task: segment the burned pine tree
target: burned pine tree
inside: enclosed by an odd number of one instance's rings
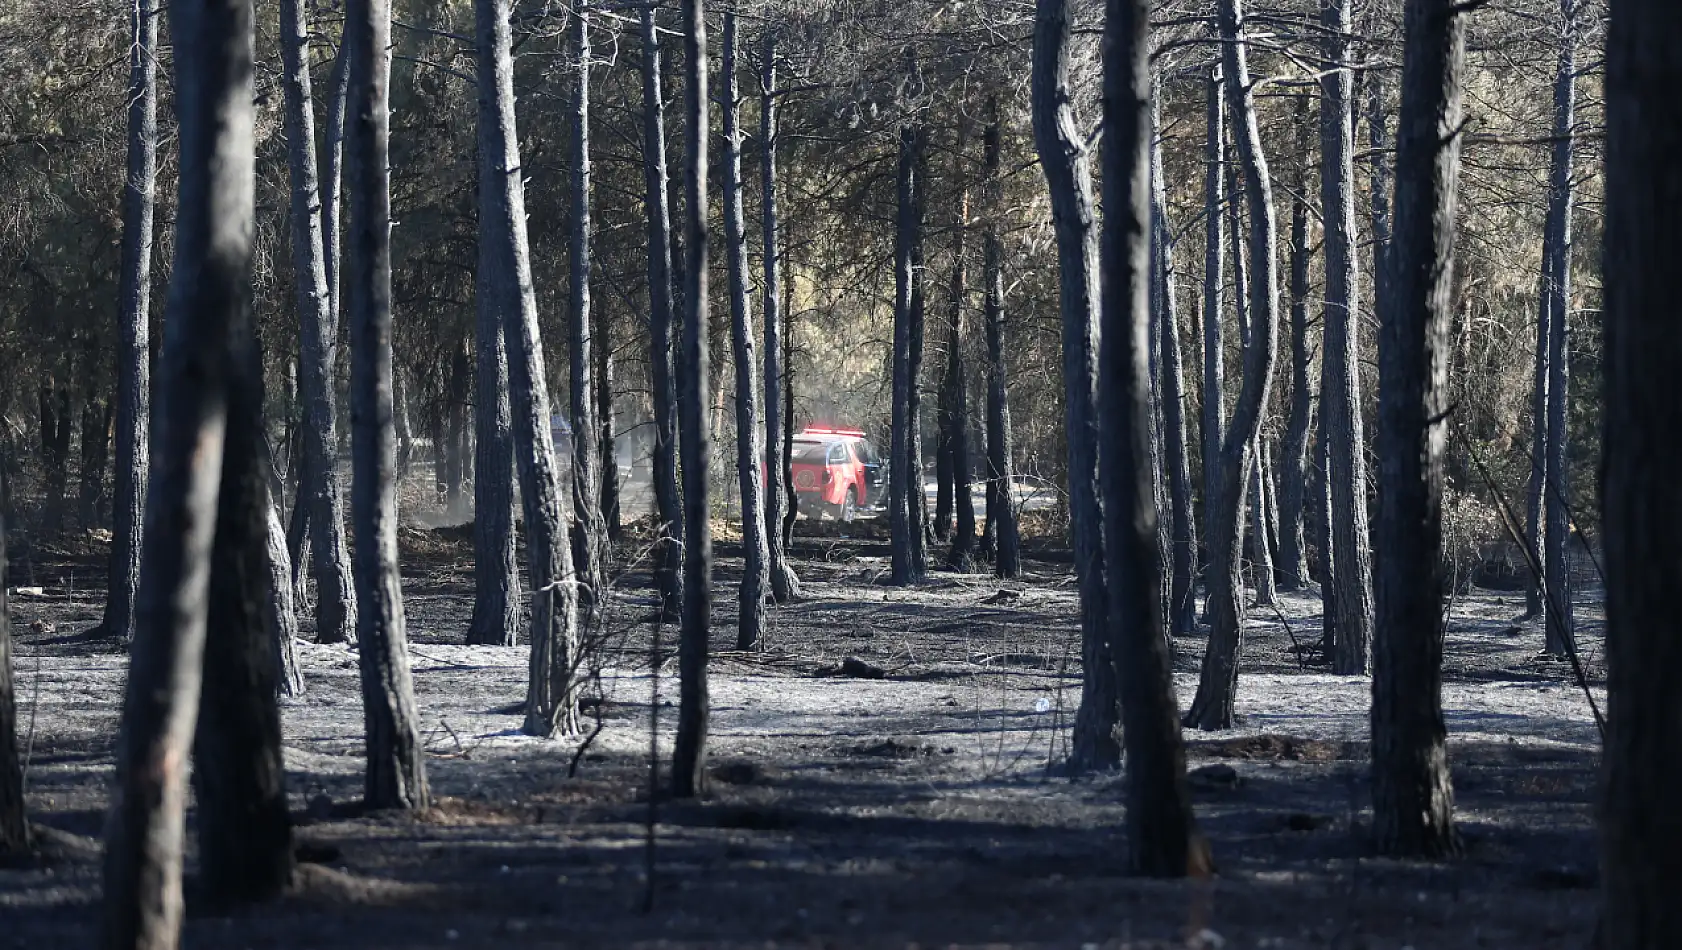
[[[899,137],[896,188],[895,287],[889,509],[892,583],[903,585],[919,583],[926,574],[926,542],[922,520],[923,496],[920,461],[917,457],[920,445],[916,392],[921,360],[921,330],[914,325],[920,318],[921,273],[918,248],[922,223],[916,178],[924,168],[920,159],[924,135],[920,126],[908,121],[902,126]]]
[[[1144,456],[1152,422],[1149,404],[1150,285],[1159,279],[1152,264],[1154,206],[1152,97],[1148,61],[1148,4],[1141,0],[1107,0],[1103,96],[1106,146],[1103,170],[1104,223],[1101,261],[1107,278],[1103,284],[1099,439],[1108,603],[1106,632],[1116,663],[1126,737],[1128,850],[1131,867],[1139,873],[1167,877],[1206,873],[1210,861],[1193,817],[1172,676],[1171,653],[1160,592],[1155,488]]]
[[[688,148],[684,164],[686,279],[683,303],[680,416],[684,490],[683,594],[679,649],[680,697],[672,776],[672,794],[679,798],[695,797],[706,792],[706,744],[711,710],[707,674],[711,610],[712,550],[709,502],[710,436],[705,416],[709,406],[708,291],[708,157],[709,121],[707,41],[703,0],[682,0],[685,43],[685,129]]]
[[[1073,113],[1070,90],[1072,15],[1066,0],[1037,0],[1034,23],[1032,86],[1032,120],[1036,147],[1049,189],[1059,264],[1059,303],[1063,325],[1062,366],[1064,375],[1070,521],[1078,577],[1082,639],[1083,689],[1073,733],[1069,770],[1075,773],[1114,767],[1120,763],[1121,747],[1114,730],[1119,720],[1118,684],[1106,626],[1108,588],[1105,577],[1105,554],[1098,477],[1097,387],[1099,328],[1098,228],[1093,200],[1089,151]]]
[[[996,575],[1008,580],[1021,574],[1020,539],[1017,518],[1008,397],[1008,368],[1005,357],[1004,254],[1000,235],[1001,197],[1001,139],[997,96],[990,96],[987,105],[987,124],[984,131],[985,200],[987,221],[984,239],[983,264],[984,318],[988,359],[987,373],[986,448],[988,478],[986,496],[986,538],[990,538]]]
[[[1158,372],[1163,440],[1163,478],[1171,513],[1168,523],[1169,560],[1162,566],[1168,577],[1167,621],[1171,633],[1191,633],[1195,625],[1195,589],[1197,570],[1197,533],[1193,505],[1188,428],[1185,416],[1185,382],[1181,349],[1178,308],[1175,290],[1174,236],[1167,214],[1167,200],[1161,148],[1160,87],[1154,82],[1151,88],[1150,196],[1152,245],[1151,298],[1160,357]]]
[[[299,394],[303,409],[301,467],[296,504],[303,510],[310,538],[310,559],[316,582],[316,637],[319,643],[347,641],[357,609],[343,518],[343,497],[336,464],[337,443],[332,372],[337,319],[329,277],[315,147],[312,94],[309,70],[308,25],[301,0],[283,0],[281,12],[282,55],[285,69],[284,100],[289,165],[292,259],[299,326]]]
[[[150,406],[151,402],[149,309],[151,286],[158,135],[157,120],[158,0],[137,0],[132,6],[128,124],[127,170],[122,197],[122,255],[120,275],[119,348],[117,374],[112,540],[106,605],[101,627],[105,635],[126,643],[134,636],[136,591],[139,583],[146,482],[149,465]]]
[[[1353,90],[1352,70],[1344,66],[1328,71],[1321,79],[1320,151],[1326,285],[1323,325],[1321,416],[1329,453],[1331,580],[1332,596],[1322,595],[1335,611],[1335,638],[1331,658],[1334,673],[1359,675],[1368,669],[1373,631],[1373,589],[1368,527],[1365,439],[1361,408],[1358,317],[1359,275],[1354,205]],[[1351,0],[1324,0],[1322,8],[1327,60],[1345,64],[1350,57]]]
[[[683,516],[677,464],[678,408],[671,338],[675,311],[671,224],[661,76],[661,51],[655,5],[649,4],[641,10],[643,114],[643,162],[648,258],[650,377],[654,417],[653,482],[657,522],[661,525],[661,537],[653,553],[655,583],[660,599],[659,611],[663,620],[674,621],[681,617]]]
[[[1682,11],[1666,0],[1611,0],[1606,55],[1605,387],[1602,508],[1606,557],[1606,642],[1608,718],[1601,806],[1602,904],[1598,945],[1606,950],[1645,950],[1682,945],[1682,905],[1675,899],[1682,881],[1682,816],[1673,805],[1682,740],[1682,630],[1675,604],[1675,580],[1682,568],[1682,483],[1677,480],[1682,418],[1675,392],[1676,367],[1682,364],[1682,330],[1674,306],[1682,291],[1682,221],[1673,212],[1682,202],[1682,73],[1676,66],[1682,43]]]
[[[951,569],[965,573],[972,571],[976,540],[976,519],[971,483],[967,366],[965,356],[966,237],[969,213],[969,197],[967,188],[960,197],[958,215],[954,228],[952,273],[949,291],[949,332],[942,389],[945,395],[941,420],[956,514],[956,524],[946,562]],[[958,148],[961,156],[965,140],[960,133]]]
[[[735,0],[727,0],[723,23],[719,96],[723,122],[723,202],[736,398],[737,470],[741,501],[744,569],[739,593],[737,649],[756,649],[765,633],[765,608],[770,580],[763,472],[765,456],[760,416],[760,378],[757,347],[749,300],[746,241],[742,189],[741,141],[737,75],[738,19]]]
[[[573,149],[571,176],[571,223],[568,325],[573,507],[577,535],[572,539],[580,602],[590,618],[599,619],[606,581],[607,532],[600,505],[601,464],[599,455],[596,389],[591,375],[594,369],[591,309],[591,207],[590,106],[591,34],[590,14],[581,8],[574,11],[571,29],[575,79],[570,120]]]
[[[0,507],[0,860],[28,853],[31,845],[31,831],[27,820],[23,770],[17,742],[17,713],[15,683],[12,666],[12,640],[7,589],[7,554],[4,512]]]
[[[1374,832],[1381,853],[1439,858],[1458,851],[1441,695],[1441,669],[1445,624],[1441,510],[1448,417],[1455,226],[1462,127],[1463,13],[1455,0],[1409,0],[1396,168],[1395,229],[1389,254],[1391,296],[1381,301],[1377,544],[1385,554],[1375,573],[1376,610],[1371,731]],[[1341,617],[1337,633],[1340,654],[1349,635]],[[1349,615],[1340,590],[1337,603],[1345,618]]]
[[[391,213],[389,186],[389,66],[390,0],[347,0],[345,46],[351,62],[346,127],[346,189],[349,199],[345,270],[352,359],[351,413],[353,464],[352,506],[358,598],[357,638],[364,710],[366,763],[364,799],[369,808],[424,809],[430,800],[411,678],[398,562],[392,374]]]
[[[1201,729],[1226,729],[1232,726],[1243,633],[1245,603],[1241,571],[1245,493],[1256,459],[1251,447],[1257,445],[1276,355],[1276,228],[1271,183],[1256,118],[1244,39],[1241,33],[1242,0],[1221,0],[1218,12],[1226,104],[1231,114],[1240,157],[1245,167],[1244,185],[1250,220],[1250,259],[1248,297],[1250,318],[1249,343],[1245,350],[1242,388],[1216,458],[1220,476],[1209,526],[1210,560],[1207,578],[1211,627],[1197,694],[1187,715],[1187,723]],[[1265,524],[1257,524],[1258,547],[1265,550]]]
[[[783,398],[790,371],[784,356],[786,315],[781,306],[781,294],[777,156],[778,137],[776,33],[767,28],[762,41],[760,75],[761,228],[763,267],[762,291],[764,330],[764,385],[766,484],[767,565],[773,598],[779,603],[788,603],[800,597],[800,582],[786,554],[784,512],[792,513],[790,498],[794,489],[787,475],[785,421],[793,421],[792,400]]]

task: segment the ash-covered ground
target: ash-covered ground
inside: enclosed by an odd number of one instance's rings
[[[1038,550],[1021,582],[939,572],[912,590],[882,586],[886,549],[867,537],[804,538],[796,551],[806,599],[774,610],[763,652],[734,652],[736,553],[721,543],[714,616],[710,796],[700,803],[648,802],[652,707],[661,759],[669,758],[677,695],[672,629],[651,628],[645,574],[623,569],[599,641],[585,736],[555,742],[520,736],[526,649],[460,646],[472,604],[468,532],[414,529],[404,534],[406,612],[435,807],[422,815],[360,814],[362,720],[354,648],[300,644],[308,692],[284,705],[289,781],[304,859],[294,896],[229,918],[192,910],[188,947],[1023,946],[1362,948],[1583,947],[1593,932],[1596,901],[1593,805],[1600,736],[1568,664],[1540,658],[1541,630],[1517,622],[1522,596],[1467,592],[1453,599],[1444,694],[1464,856],[1443,864],[1379,859],[1370,847],[1366,746],[1369,679],[1328,675],[1305,647],[1319,637],[1319,598],[1303,591],[1251,612],[1239,695],[1240,729],[1187,735],[1197,816],[1212,842],[1219,873],[1209,880],[1161,883],[1126,874],[1120,774],[1057,778],[1081,684],[1075,595],[1065,553]],[[126,660],[116,645],[77,636],[100,619],[102,559],[37,553],[14,567],[13,583],[41,590],[15,599],[16,668],[33,818],[50,831],[41,863],[0,871],[0,944],[29,947],[89,946],[98,914],[98,851]],[[1590,594],[1577,611],[1589,681],[1600,683],[1600,613]],[[1202,635],[1177,641],[1177,679],[1183,702],[1195,689]],[[882,679],[842,675],[848,657],[882,673]],[[653,815],[652,883],[646,831]]]

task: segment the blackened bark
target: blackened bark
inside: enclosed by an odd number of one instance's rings
[[[922,403],[924,391],[924,361],[926,344],[927,272],[924,238],[927,204],[928,163],[927,130],[920,123],[917,127],[917,146],[914,152],[915,171],[912,177],[912,201],[910,243],[910,304],[907,415],[909,419],[908,471],[911,487],[908,497],[912,526],[911,537],[912,555],[919,577],[926,576],[928,561],[927,549],[932,540],[933,526],[926,490]]]
[[[1148,4],[1142,0],[1108,0],[1105,34],[1104,115],[1104,208],[1101,361],[1101,437],[1104,547],[1109,556],[1107,633],[1117,666],[1126,738],[1126,817],[1130,865],[1138,873],[1171,878],[1208,871],[1207,846],[1196,831],[1185,775],[1185,763],[1159,579],[1156,495],[1144,457],[1151,419],[1149,365],[1152,209],[1153,133],[1148,72]]]
[[[926,562],[918,556],[922,550],[918,512],[918,497],[922,492],[920,460],[913,458],[919,443],[914,434],[919,424],[914,401],[918,360],[913,360],[915,307],[921,275],[917,266],[915,247],[921,224],[916,199],[916,176],[922,168],[917,156],[923,146],[921,128],[907,122],[900,130],[896,184],[897,216],[895,247],[895,298],[893,348],[889,510],[891,577],[893,584],[908,585],[920,582],[926,573]]]
[[[551,404],[529,259],[521,162],[515,119],[509,0],[475,0],[477,58],[480,240],[492,305],[501,315],[509,356],[509,376],[514,446],[523,505],[531,599],[531,647],[524,732],[544,738],[569,734],[577,727],[580,648],[577,636],[577,578],[572,561],[565,511],[570,494],[563,489],[551,429]]]
[[[677,406],[671,337],[674,317],[673,265],[661,75],[661,54],[654,5],[642,9],[643,159],[648,256],[648,282],[650,302],[650,375],[654,419],[653,478],[657,523],[662,526],[660,542],[653,553],[655,581],[661,603],[659,609],[663,619],[673,622],[681,616],[683,519],[677,467]]]
[[[9,857],[27,853],[31,843],[24,793],[24,779],[17,741],[17,718],[16,697],[11,658],[12,643],[7,595],[7,557],[4,512],[0,509],[0,856]]]
[[[80,421],[80,463],[78,475],[78,524],[85,530],[99,528],[103,518],[105,471],[110,452],[113,405],[90,394],[83,406]]]
[[[761,228],[763,262],[764,362],[766,488],[767,558],[772,595],[779,605],[799,598],[799,580],[787,557],[783,522],[793,485],[786,479],[784,419],[792,417],[792,404],[784,398],[785,375],[789,371],[783,356],[786,315],[781,306],[780,247],[778,234],[780,225],[777,197],[777,148],[778,144],[776,32],[767,28],[763,36],[760,66],[760,124],[762,193]]]
[[[994,540],[995,573],[1002,578],[1015,578],[1021,573],[1019,532],[1018,528],[1008,398],[1008,369],[1005,356],[1005,328],[1003,253],[999,222],[1002,215],[1001,138],[997,97],[988,98],[988,123],[984,132],[984,158],[986,177],[987,222],[984,243],[984,312],[988,358],[987,443],[988,472],[987,495],[987,527]]]
[[[297,504],[306,510],[316,584],[316,639],[324,644],[348,640],[357,603],[344,531],[342,490],[337,469],[333,375],[336,306],[325,241],[327,210],[318,189],[313,112],[309,68],[308,26],[301,0],[283,0],[281,11],[281,41],[285,75],[284,90],[285,125],[288,147],[292,257],[300,342],[299,393],[303,409],[303,463]],[[332,221],[336,244],[336,209]]]
[[[189,749],[199,705],[217,504],[229,410],[229,388],[250,365],[233,357],[237,338],[250,334],[251,270],[255,199],[251,0],[177,0],[169,10],[175,53],[181,175],[171,285],[160,369],[156,449],[147,500],[142,573],[105,851],[102,947],[171,950],[178,945],[183,908],[181,879]]]
[[[964,297],[967,291],[966,240],[969,212],[968,190],[959,199],[959,216],[953,239],[953,268],[950,287],[950,332],[947,352],[945,389],[947,396],[944,419],[948,457],[949,474],[952,480],[957,524],[946,562],[951,569],[965,573],[973,570],[976,522],[971,483],[967,366],[964,353],[965,321]],[[963,138],[960,134],[959,155],[963,152]]]
[[[1032,80],[1032,116],[1036,146],[1049,189],[1060,269],[1059,296],[1062,319],[1070,519],[1079,584],[1083,662],[1083,690],[1074,728],[1069,768],[1076,773],[1120,765],[1118,682],[1108,638],[1103,518],[1098,487],[1097,379],[1099,335],[1098,231],[1092,197],[1090,161],[1073,113],[1070,88],[1072,15],[1065,0],[1036,0]],[[1146,438],[1149,429],[1140,429],[1137,438]]]
[[[1170,559],[1163,567],[1170,573],[1166,619],[1173,634],[1189,634],[1195,627],[1195,588],[1197,564],[1197,534],[1193,504],[1187,422],[1185,416],[1185,386],[1175,282],[1174,236],[1167,215],[1166,182],[1163,171],[1160,129],[1160,88],[1153,85],[1150,140],[1152,245],[1154,249],[1153,279],[1157,311],[1156,321],[1161,356],[1158,373],[1163,433],[1163,472],[1171,513],[1169,524]]]
[[[1277,602],[1276,578],[1274,570],[1272,534],[1268,500],[1267,477],[1269,454],[1269,441],[1266,435],[1259,435],[1251,448],[1252,457],[1249,487],[1250,544],[1252,579],[1255,590],[1255,603],[1259,606],[1270,606]]]
[[[487,284],[491,271],[481,264],[476,292],[475,342],[475,415],[476,436],[474,466],[475,519],[473,528],[475,601],[466,639],[471,644],[514,646],[520,617],[520,589],[516,558],[513,438],[508,362],[502,315]],[[488,245],[481,245],[481,259],[488,252]]]
[[[1250,314],[1250,344],[1245,350],[1243,382],[1229,427],[1223,435],[1216,509],[1209,533],[1211,541],[1209,587],[1211,629],[1197,693],[1186,721],[1202,729],[1223,729],[1232,727],[1245,608],[1240,574],[1244,496],[1253,458],[1248,450],[1257,440],[1273,371],[1277,344],[1275,243],[1276,224],[1272,204],[1271,184],[1254,109],[1245,45],[1241,40],[1242,0],[1220,0],[1218,18],[1223,44],[1223,74],[1231,79],[1224,86],[1240,156],[1245,167],[1244,182],[1250,222],[1249,310]]]
[[[589,14],[580,8],[572,25],[576,76],[571,121],[574,152],[572,174],[572,232],[570,244],[569,369],[573,459],[572,464],[574,512],[578,536],[575,540],[581,604],[596,618],[605,590],[604,548],[608,540],[600,506],[600,464],[597,440],[591,436],[599,429],[592,372],[594,368],[590,293],[591,247],[591,173],[589,129],[589,112],[591,55]]]
[[[1666,0],[1612,0],[1606,46],[1605,386],[1602,502],[1607,584],[1608,731],[1601,808],[1602,879],[1601,946],[1607,950],[1647,950],[1682,945],[1682,865],[1676,860],[1682,843],[1682,813],[1673,806],[1682,736],[1682,621],[1675,608],[1675,580],[1682,571],[1682,486],[1676,476],[1682,439],[1682,405],[1676,398],[1676,368],[1682,364],[1682,326],[1676,319],[1675,302],[1682,297],[1682,220],[1673,211],[1682,204],[1682,10]]]
[[[1323,328],[1321,407],[1329,447],[1330,522],[1336,638],[1331,659],[1334,673],[1356,676],[1368,670],[1373,632],[1372,566],[1368,530],[1366,451],[1361,394],[1358,327],[1359,271],[1356,244],[1353,149],[1354,103],[1352,69],[1330,69],[1321,79],[1321,201],[1324,221],[1325,305],[1322,316]],[[1351,0],[1322,0],[1328,62],[1350,62]]]
[[[763,471],[765,455],[759,409],[761,395],[758,340],[753,324],[749,300],[747,251],[742,191],[741,142],[737,72],[737,17],[735,0],[729,0],[724,13],[719,94],[723,123],[723,199],[736,397],[737,470],[741,499],[744,568],[739,594],[737,649],[756,649],[765,631],[765,606],[770,584]]]
[[[466,340],[462,341],[452,349],[441,410],[444,417],[444,471],[442,503],[446,514],[453,519],[464,518],[468,513],[466,486],[468,475],[468,446],[469,438],[467,412],[471,370]],[[394,423],[396,389],[394,384]]]
[[[1564,26],[1554,90],[1553,140],[1547,218],[1543,249],[1544,265],[1541,309],[1547,322],[1548,374],[1546,423],[1547,435],[1544,559],[1547,594],[1545,652],[1562,656],[1576,648],[1568,562],[1570,531],[1568,450],[1569,342],[1568,321],[1572,288],[1571,264],[1573,241],[1573,171],[1578,29],[1576,0],[1560,0]]]
[[[1463,17],[1454,0],[1409,0],[1405,18],[1406,40],[1396,168],[1396,225],[1390,256],[1390,294],[1380,310],[1379,513],[1376,542],[1385,555],[1377,570],[1372,721],[1372,769],[1375,837],[1381,853],[1438,858],[1458,850],[1441,697],[1441,666],[1445,621],[1441,537],[1443,462],[1450,394],[1447,379],[1453,299],[1453,259],[1462,121]],[[1340,618],[1339,653],[1349,635]]]
[[[346,266],[352,364],[351,415],[353,462],[352,511],[355,540],[354,564],[358,593],[357,638],[364,708],[366,757],[365,802],[370,808],[425,808],[429,795],[409,664],[398,561],[392,378],[392,321],[389,169],[390,0],[346,0],[346,46],[351,61],[345,138],[346,190],[349,196]]]
[[[598,413],[599,437],[598,457],[601,463],[600,497],[599,505],[606,535],[603,546],[604,572],[611,555],[611,544],[620,538],[622,530],[622,511],[620,497],[620,472],[618,466],[614,403],[615,360],[609,322],[604,309],[598,308],[593,311],[595,326],[593,334],[595,401]]]
[[[710,436],[705,415],[709,406],[708,273],[708,162],[709,120],[707,44],[703,0],[683,0],[686,155],[684,180],[687,258],[681,357],[683,393],[680,408],[684,490],[685,545],[683,560],[683,592],[679,652],[680,692],[678,723],[674,741],[673,794],[680,799],[706,793],[706,743],[710,711],[707,671],[710,631],[712,551],[709,502]]]
[[[1220,457],[1225,428],[1223,295],[1224,291],[1224,233],[1222,208],[1227,199],[1225,192],[1225,102],[1221,68],[1218,62],[1212,66],[1207,86],[1204,199],[1205,241],[1202,323],[1202,378],[1201,445],[1205,573],[1205,587],[1212,581],[1207,573],[1215,549],[1212,531],[1220,505]]]
[[[1291,396],[1286,428],[1280,447],[1278,485],[1279,556],[1276,565],[1280,589],[1301,590],[1308,577],[1304,527],[1307,452],[1315,398],[1310,379],[1311,348],[1309,344],[1308,295],[1310,249],[1308,245],[1307,178],[1305,162],[1299,165],[1292,192],[1289,293],[1291,362]],[[1296,116],[1299,126],[1305,123],[1306,98]]]
[[[278,697],[280,673],[276,651],[279,624],[270,556],[270,522],[278,523],[269,495],[263,411],[263,371],[249,305],[236,309],[229,342],[232,371],[227,386],[227,420],[212,546],[202,688],[194,744],[193,784],[197,809],[200,879],[205,897],[214,906],[247,903],[276,898],[290,882],[293,869],[292,836],[286,795]],[[250,20],[241,29],[249,38]]]
[[[266,517],[269,581],[265,621],[276,666],[275,688],[279,696],[297,696],[304,693],[306,686],[297,660],[296,645],[299,635],[299,629],[294,582],[284,527],[281,522],[278,507],[271,498]]]
[[[126,643],[134,636],[136,590],[139,583],[146,481],[149,462],[150,381],[149,306],[158,133],[156,121],[159,0],[132,0],[128,128],[128,162],[123,194],[123,239],[120,284],[113,516],[113,532],[105,615],[101,625],[105,634]]]

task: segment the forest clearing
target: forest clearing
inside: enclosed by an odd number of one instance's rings
[[[412,665],[435,805],[412,817],[360,813],[361,725],[354,651],[345,645],[298,644],[307,692],[282,704],[289,799],[306,865],[295,897],[229,918],[188,914],[186,946],[388,947],[523,946],[928,946],[965,945],[1145,947],[1583,947],[1595,926],[1593,802],[1599,743],[1592,716],[1565,663],[1546,659],[1534,624],[1514,625],[1523,596],[1471,589],[1454,601],[1445,653],[1444,705],[1464,858],[1441,866],[1372,855],[1366,767],[1370,680],[1330,675],[1311,653],[1301,665],[1283,617],[1301,641],[1319,633],[1319,599],[1306,592],[1281,596],[1278,615],[1253,618],[1235,730],[1187,741],[1198,820],[1219,858],[1218,877],[1176,885],[1128,877],[1120,848],[1119,776],[1057,777],[1079,688],[1079,626],[1068,565],[1030,558],[1019,581],[956,574],[908,592],[881,585],[886,549],[881,539],[799,538],[795,551],[808,599],[780,610],[760,654],[732,652],[729,638],[715,638],[712,677],[712,796],[703,804],[657,804],[653,908],[646,908],[650,674],[650,601],[631,592],[616,601],[582,736],[555,741],[520,734],[526,648],[460,645],[472,595],[461,529],[404,532]],[[64,833],[52,861],[31,873],[2,872],[11,946],[79,946],[87,943],[125,657],[69,634],[97,620],[99,563],[79,558],[34,566],[45,596],[16,601],[18,690],[34,739],[28,788],[34,820]],[[677,689],[669,632],[660,663],[660,759],[669,758]],[[1593,679],[1602,677],[1598,605],[1581,604],[1579,634]],[[1189,702],[1202,643],[1177,639],[1176,685]],[[721,548],[720,584],[732,582],[740,564]],[[728,631],[735,607],[721,596],[714,628]],[[841,672],[849,657],[863,663],[865,678]]]

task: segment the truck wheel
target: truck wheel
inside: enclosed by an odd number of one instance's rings
[[[857,511],[857,491],[855,486],[849,486],[843,501],[839,507],[837,514],[837,520],[846,523],[854,522]]]

